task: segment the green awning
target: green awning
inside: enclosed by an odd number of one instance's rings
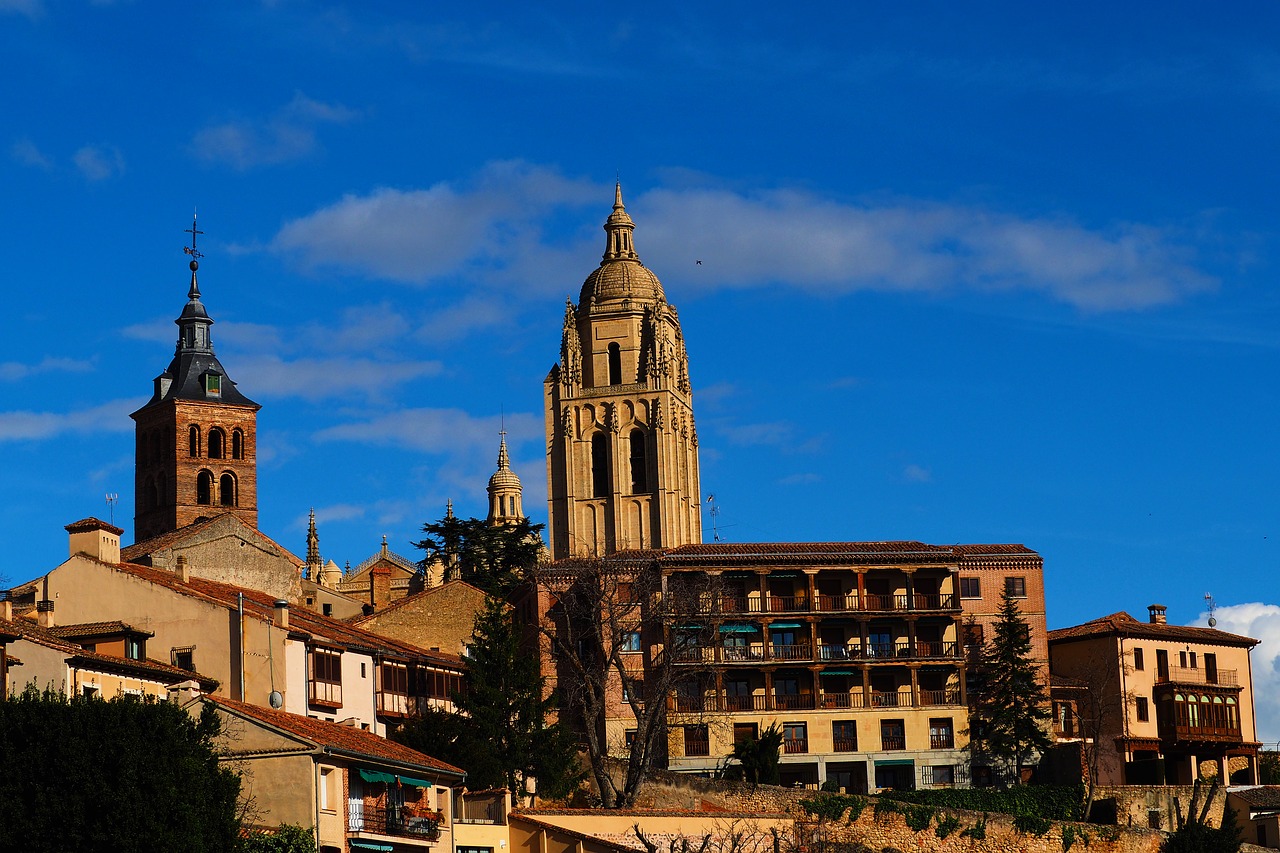
[[[705,627],[700,624],[694,624],[691,623],[687,624],[681,624],[676,626],[678,630],[701,630]]]
[[[751,625],[721,625],[719,629],[721,633],[756,633],[760,629]]]
[[[770,625],[770,629],[795,629],[803,627],[803,623],[797,622],[775,622]]]
[[[433,788],[433,783],[409,776],[391,774],[380,771],[367,770],[362,768],[358,770],[361,778],[368,782],[380,782],[395,785],[398,779],[400,784],[427,789]]]
[[[855,674],[853,671],[845,670],[826,670],[819,673],[820,676],[851,676]]]
[[[393,853],[395,848],[393,846],[371,841],[367,841],[362,839],[351,839],[349,843],[353,849],[376,851],[383,853]]]
[[[910,759],[893,759],[891,760],[877,760],[873,763],[876,767],[891,766],[911,766],[914,764],[914,760]]]

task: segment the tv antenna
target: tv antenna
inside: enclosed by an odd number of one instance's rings
[[[712,522],[713,534],[713,542],[717,542],[721,541],[718,531],[718,519],[720,512],[719,506],[716,502],[716,498],[714,494],[707,495],[707,502],[711,510],[709,510]]]
[[[114,506],[118,503],[119,497],[118,493],[106,493],[105,499],[109,512],[109,518],[110,522],[114,527]]]
[[[1208,626],[1212,628],[1216,627],[1218,621],[1214,615],[1216,604],[1211,594],[1211,593],[1206,592],[1204,597],[1209,615],[1208,622]]]

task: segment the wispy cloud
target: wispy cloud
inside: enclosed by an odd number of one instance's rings
[[[902,477],[906,482],[915,483],[927,483],[932,481],[931,471],[926,467],[913,463],[905,466],[902,473]]]
[[[107,145],[86,145],[77,150],[71,159],[76,167],[87,180],[98,182],[123,173],[125,169],[124,157],[117,147]]]
[[[190,150],[197,159],[209,164],[221,164],[242,171],[261,166],[278,164],[304,158],[318,149],[317,126],[324,124],[341,124],[357,119],[359,111],[337,104],[330,104],[314,100],[298,92],[292,101],[267,119],[258,121],[237,119],[205,127],[196,133],[190,145]]]
[[[9,13],[21,14],[33,19],[38,17],[44,12],[44,6],[41,0],[0,0],[0,14]]]
[[[14,142],[10,149],[10,155],[15,162],[25,166],[42,169],[48,171],[53,168],[53,161],[31,139],[23,138]]]
[[[1272,742],[1280,740],[1280,606],[1258,602],[1252,602],[1217,607],[1214,614],[1220,630],[1257,639],[1262,642],[1251,651],[1253,692],[1257,719],[1257,735],[1259,741]],[[1206,611],[1193,624],[1203,627],[1209,615]]]
[[[496,453],[498,431],[504,427],[507,431],[509,444],[515,444],[521,436],[534,437],[541,436],[544,424],[539,418],[526,414],[507,414],[505,418],[497,416],[476,417],[460,409],[415,408],[381,414],[364,421],[341,424],[321,430],[315,436],[318,441],[351,441],[367,444],[399,447],[434,454]]]
[[[116,399],[90,408],[67,412],[48,412],[18,411],[0,412],[0,442],[11,441],[40,441],[67,435],[104,432],[128,432],[134,427],[127,415],[145,402],[144,398]]]
[[[287,360],[268,353],[238,357],[236,371],[237,381],[254,390],[255,395],[277,398],[296,397],[312,401],[334,398],[348,400],[358,396],[379,400],[388,398],[391,390],[411,380],[440,373],[443,367],[437,361],[380,360],[359,357],[341,358],[302,358]]]
[[[959,290],[986,292],[1032,291],[1087,312],[1130,310],[1176,302],[1216,286],[1216,279],[1196,268],[1194,252],[1175,229],[1131,222],[1091,229],[1063,215],[1023,216],[970,206],[909,199],[886,202],[838,201],[798,189],[732,190],[687,186],[655,189],[629,200],[638,222],[637,247],[645,261],[666,275],[680,275],[684,290],[789,286],[827,295],[866,290],[942,293]],[[582,274],[581,259],[601,237],[591,228],[552,238],[552,226],[565,210],[600,209],[607,190],[590,182],[566,178],[549,168],[509,162],[492,164],[467,184],[441,183],[421,190],[379,189],[365,195],[352,195],[283,226],[269,246],[309,268],[331,268],[414,284],[428,284],[462,276],[481,286],[516,297],[546,289]]]
[[[61,372],[66,373],[79,373],[88,372],[93,369],[92,359],[82,360],[66,358],[46,357],[39,362],[32,364],[26,364],[18,362],[0,362],[0,381],[16,381],[40,374]]]

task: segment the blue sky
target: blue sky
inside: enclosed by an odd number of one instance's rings
[[[219,357],[245,393],[260,403],[260,527],[299,553],[314,505],[325,559],[357,564],[386,536],[401,554],[450,497],[461,514],[481,515],[503,415],[530,512],[545,520],[541,382],[556,357],[563,304],[599,260],[614,178],[621,175],[641,257],[661,277],[688,336],[705,492],[717,495],[720,537],[730,540],[916,539],[928,542],[1022,542],[1044,554],[1051,627],[1161,601],[1175,622],[1201,621],[1207,591],[1236,629],[1267,638],[1253,665],[1261,685],[1279,685],[1280,613],[1276,600],[1280,302],[1275,286],[1280,12],[1272,3],[1144,8],[1092,3],[1045,11],[1020,4],[813,7],[803,15],[776,3],[524,7],[496,16],[420,4],[260,3],[201,8],[61,0],[0,0],[0,183],[0,244],[6,309],[0,316],[0,447],[6,450],[3,573],[16,582],[46,571],[65,555],[64,523],[108,512],[103,495],[119,493],[115,517],[132,540],[132,420],[170,356],[188,279],[182,249],[193,208],[201,212],[201,284]],[[1280,710],[1261,706],[1264,739],[1280,739]]]

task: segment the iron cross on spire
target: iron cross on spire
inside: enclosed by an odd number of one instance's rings
[[[193,223],[191,229],[185,229],[183,232],[191,234],[191,246],[183,248],[184,253],[190,255],[195,263],[205,255],[196,249],[197,241],[197,235],[205,233],[197,229],[197,219],[195,214],[193,214]]]

